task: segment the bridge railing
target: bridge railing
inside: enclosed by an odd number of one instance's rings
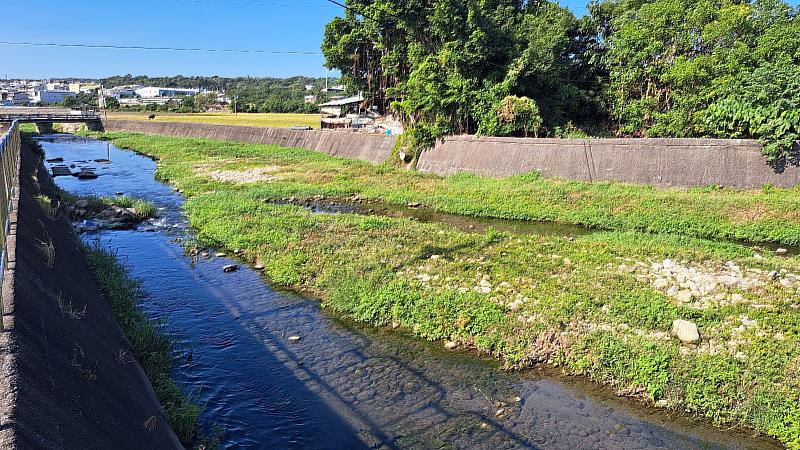
[[[8,244],[11,227],[12,210],[17,182],[17,175],[19,171],[21,144],[21,139],[18,121],[14,121],[0,140],[0,237],[2,241],[0,245],[0,300],[0,331],[4,330],[3,318],[5,313],[3,309],[2,290],[6,271],[9,267],[9,251]]]
[[[10,122],[16,120],[27,122],[58,122],[62,121],[66,122],[73,121],[80,121],[84,120],[89,121],[96,121],[102,118],[96,113],[80,112],[60,114],[42,113],[16,114],[7,114],[0,110],[0,122]]]

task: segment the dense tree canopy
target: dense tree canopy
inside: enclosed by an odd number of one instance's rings
[[[574,128],[573,122],[593,131],[629,136],[691,136],[754,137],[764,141],[767,154],[778,159],[787,156],[792,141],[800,137],[800,71],[794,69],[800,57],[800,24],[796,10],[780,0],[603,0],[590,3],[588,16],[578,19],[555,2],[508,0],[348,0],[346,14],[328,23],[322,48],[329,67],[339,69],[353,91],[364,91],[371,105],[397,113],[410,127],[411,141],[424,147],[443,134],[474,132],[499,135],[525,135],[540,128],[547,135]],[[542,118],[535,129],[501,121],[502,109],[524,106],[521,101]]]

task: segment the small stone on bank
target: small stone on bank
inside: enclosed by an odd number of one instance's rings
[[[452,341],[449,341],[445,344],[445,348],[449,350],[452,350],[456,348],[457,346],[457,344],[456,343]]]
[[[781,256],[786,255],[788,254],[788,250],[784,248],[778,248],[775,252],[776,254]]]
[[[673,321],[672,332],[682,343],[693,343],[700,340],[699,332],[696,324],[681,319]]]
[[[692,302],[693,296],[692,292],[689,290],[681,290],[683,291],[679,291],[676,297],[681,303],[688,303]]]
[[[218,252],[217,254],[216,252],[214,256],[219,257],[224,257],[227,255],[224,253]]]

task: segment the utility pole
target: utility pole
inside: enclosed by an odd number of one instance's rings
[[[233,103],[234,115],[238,115],[238,110],[237,106],[238,96],[239,95],[235,94]]]

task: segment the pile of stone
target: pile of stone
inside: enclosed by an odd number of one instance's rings
[[[100,209],[92,206],[88,200],[78,200],[75,204],[67,207],[67,211],[73,221],[75,229],[81,232],[96,231],[102,229],[120,230],[133,229],[140,220],[139,212],[134,208],[124,208],[114,205],[106,206]]]
[[[671,298],[675,299],[677,303],[702,309],[726,305],[747,304],[753,307],[767,308],[772,306],[761,302],[761,292],[771,286],[775,286],[800,293],[800,275],[783,270],[777,271],[769,271],[756,268],[748,268],[731,261],[721,264],[710,263],[692,264],[666,259],[662,261],[630,261],[619,266],[620,271],[634,274],[639,281],[648,283]]]

